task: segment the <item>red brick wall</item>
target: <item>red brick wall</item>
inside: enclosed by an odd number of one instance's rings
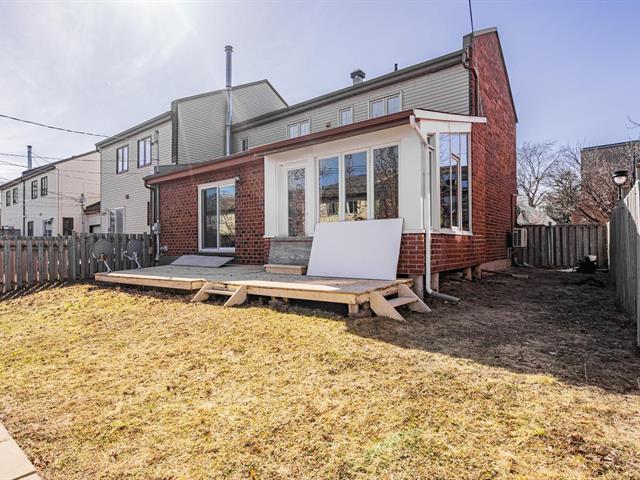
[[[487,118],[487,124],[473,124],[471,137],[472,173],[472,237],[437,234],[432,236],[432,271],[436,272],[461,268],[507,258],[508,236],[512,227],[516,188],[516,146],[515,115],[511,104],[507,76],[502,63],[497,33],[486,33],[475,38],[475,53],[480,79],[480,93],[483,110],[482,114]],[[475,98],[472,94],[472,112],[475,112]],[[472,92],[475,84],[470,72]]]
[[[425,234],[422,233],[418,234],[403,234],[401,240],[400,255],[398,267],[398,273],[404,275],[423,275],[425,272]]]
[[[160,184],[160,200],[161,244],[168,247],[167,255],[177,255],[192,254],[198,252],[198,185],[237,177],[241,178],[236,184],[236,246],[235,257],[237,262],[248,264],[263,264],[265,259],[264,230],[264,185],[263,160],[259,159],[242,165],[171,181]]]

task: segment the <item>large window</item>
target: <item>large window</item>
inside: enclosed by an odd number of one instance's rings
[[[124,145],[126,146],[121,147],[116,150],[116,173],[122,173],[128,171],[128,155],[129,149],[128,145]]]
[[[17,204],[18,202],[18,189],[17,187],[12,190],[13,199],[12,197],[13,204]]]
[[[199,210],[200,214],[199,225],[199,244],[200,250],[231,250],[235,248],[235,181],[230,179],[229,183],[225,182],[200,186]]]
[[[36,199],[38,196],[38,182],[37,180],[33,180],[31,183],[31,199]]]
[[[305,236],[305,222],[306,218],[305,211],[306,206],[305,197],[305,176],[306,170],[303,166],[298,168],[293,168],[287,171],[287,191],[288,213],[288,236],[293,237],[300,237]]]
[[[47,196],[48,194],[48,177],[42,177],[40,180],[40,193],[41,197]]]
[[[440,228],[447,229],[470,231],[470,179],[468,145],[468,134],[439,134],[439,172],[440,194]]]
[[[319,160],[319,220],[322,222],[333,222],[339,220],[339,156]]]
[[[399,112],[401,109],[401,99],[400,93],[396,94],[374,100],[369,103],[369,117],[374,118]]]
[[[352,153],[344,155],[345,200],[345,220],[364,220],[368,218],[367,203],[367,151]]]
[[[108,211],[109,219],[109,233],[124,233],[124,208],[120,208],[112,209]]]
[[[310,120],[306,120],[287,125],[287,138],[293,138],[310,134]]]
[[[388,147],[373,149],[374,205],[374,218],[378,219],[393,218],[398,218],[398,146],[390,146]]]
[[[390,145],[318,160],[319,193],[319,222],[333,221],[399,218],[398,201],[398,176],[399,154],[397,145]]]
[[[137,141],[138,156],[137,163],[138,167],[147,166],[151,164],[151,136]]]

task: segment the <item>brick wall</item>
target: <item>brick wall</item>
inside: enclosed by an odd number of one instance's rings
[[[237,262],[248,264],[263,264],[265,259],[264,230],[264,185],[263,160],[259,159],[242,165],[171,181],[160,184],[160,198],[161,244],[168,247],[167,255],[180,255],[197,253],[198,249],[198,185],[237,177],[241,178],[236,184],[236,247],[235,256]]]
[[[413,275],[423,275],[425,272],[425,234],[403,234],[401,240],[400,255],[398,267],[398,273],[404,275],[412,276]]]
[[[478,67],[483,114],[487,119],[487,124],[473,124],[471,138],[472,172],[472,237],[438,234],[432,235],[432,272],[457,269],[507,258],[508,238],[514,220],[516,184],[516,143],[515,116],[511,103],[506,72],[503,67],[498,37],[495,32],[481,35],[475,38],[475,55]],[[475,112],[475,95],[472,95],[472,112]],[[470,72],[472,93],[475,83]]]

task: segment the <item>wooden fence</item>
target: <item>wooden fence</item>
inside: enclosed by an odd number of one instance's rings
[[[610,258],[610,266],[611,278],[615,281],[618,302],[623,310],[633,318],[637,326],[637,345],[640,346],[640,298],[639,283],[640,267],[639,263],[640,255],[640,194],[637,182],[624,199],[615,207],[609,222]]]
[[[135,262],[122,256],[122,252],[126,247],[129,240],[135,238],[142,240],[144,247],[140,262],[143,267],[152,266],[153,242],[151,235],[109,234],[76,234],[78,235],[51,237],[28,237],[6,236],[0,239],[0,291],[6,292],[36,285],[59,281],[72,281],[93,278],[94,274],[106,270],[104,264],[92,257],[93,245],[100,239],[107,239],[113,244],[115,253],[110,262],[110,267],[114,270],[121,270],[136,268]]]
[[[607,229],[606,225],[594,224],[583,225],[565,224],[547,226],[527,226],[527,246],[520,254],[523,262],[536,267],[553,268],[568,268],[576,266],[586,255],[596,255],[598,267],[606,267],[608,262]]]

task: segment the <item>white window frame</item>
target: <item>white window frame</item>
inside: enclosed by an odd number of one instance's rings
[[[236,200],[237,198],[237,183],[235,178],[231,178],[225,180],[217,181],[204,184],[198,185],[198,214],[197,218],[198,226],[198,251],[207,253],[222,252],[226,252],[231,253],[235,252],[235,247],[202,248],[202,211],[203,207],[202,202],[202,191],[214,187],[221,187],[233,185],[236,193]],[[220,202],[216,202],[218,224],[219,225]],[[218,225],[217,231],[217,245],[220,245],[220,230]]]
[[[153,143],[151,134],[147,136],[137,140],[137,167],[140,168],[147,166],[149,166],[153,163],[152,158],[152,153],[153,149],[152,147]],[[146,144],[147,140],[149,144],[149,159],[145,159],[146,163],[140,163],[141,158],[140,155],[141,151],[140,144]],[[128,161],[127,164],[128,167]]]
[[[388,115],[387,102],[389,98],[399,96],[400,107],[399,112],[403,111],[403,99],[402,90],[397,92],[393,93],[371,99],[368,103],[368,119],[379,118]],[[376,117],[372,116],[372,105],[374,102],[383,100],[383,106],[384,112],[382,116]]]
[[[45,176],[40,178],[40,197],[44,197],[48,195],[48,176]]]
[[[249,138],[247,137],[245,137],[241,139],[241,151],[243,152],[249,150]],[[245,146],[245,142],[246,144],[246,149]]]
[[[12,190],[12,205],[15,205],[19,203],[19,192],[18,187],[14,187]]]
[[[38,198],[39,189],[38,180],[39,179],[36,179],[31,182],[31,199],[33,200]],[[35,185],[35,190],[34,188]]]
[[[315,201],[315,211],[316,209],[315,221],[320,223],[320,190],[319,186],[320,174],[320,161],[328,159],[338,157],[338,163],[339,173],[338,177],[339,185],[338,189],[339,193],[338,221],[352,221],[350,220],[345,220],[346,212],[346,188],[345,165],[345,156],[354,153],[366,152],[367,158],[367,220],[374,220],[374,206],[373,151],[379,149],[396,146],[398,150],[398,182],[400,182],[402,165],[401,158],[402,152],[400,139],[386,143],[377,145],[365,146],[337,153],[319,156],[315,158],[314,162],[316,190]],[[400,185],[398,185],[398,218],[401,218],[400,213]]]
[[[303,136],[302,134],[293,137],[289,136],[289,128],[292,126],[298,126],[298,132],[300,132],[300,128],[301,124],[306,123],[310,124],[309,125],[309,134],[311,134],[311,120],[310,118],[306,118],[298,121],[287,124],[286,129],[286,137],[287,139],[296,138]]]
[[[303,160],[303,161],[292,162],[281,165],[282,176],[282,180],[285,189],[284,200],[284,214],[283,225],[279,226],[279,230],[285,231],[285,236],[289,237],[288,222],[289,207],[288,188],[288,175],[291,170],[303,169],[305,173],[305,206],[304,237],[309,236],[310,226],[310,212],[309,197],[311,194],[309,168],[308,162]],[[290,237],[293,238],[302,238],[300,237]]]
[[[340,128],[340,126],[350,125],[354,123],[354,110],[352,105],[341,108],[339,108],[337,114],[337,124]],[[341,114],[343,111],[347,111],[347,110],[351,112],[351,121],[350,123],[342,124],[341,121]]]
[[[437,194],[437,201],[432,201],[431,231],[443,234],[465,236],[473,236],[473,207],[472,150],[471,131],[452,130],[429,133],[435,137],[431,171],[435,173],[432,176],[432,197]],[[467,152],[468,160],[469,202],[469,229],[465,231],[462,227],[462,208],[460,201],[459,216],[459,227],[441,227],[440,214],[440,185],[441,181],[439,168],[440,152],[440,134],[468,134],[468,139]]]
[[[127,144],[119,147],[115,149],[116,170],[116,174],[118,174],[125,173],[129,171],[129,145]],[[118,151],[126,149],[126,169],[120,170],[118,155]],[[124,161],[123,159],[123,163],[124,165]]]

